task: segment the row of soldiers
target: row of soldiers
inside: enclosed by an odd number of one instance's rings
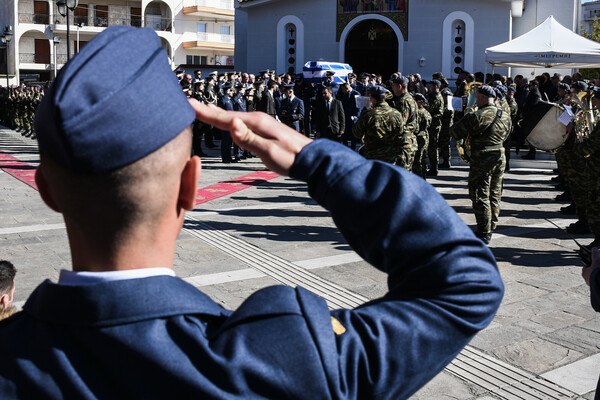
[[[25,137],[36,138],[34,126],[34,120],[35,112],[44,95],[44,89],[39,85],[27,86],[23,85],[15,88],[2,88],[0,96],[0,119],[3,125],[19,132]]]

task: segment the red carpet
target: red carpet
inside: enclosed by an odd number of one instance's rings
[[[206,203],[212,200],[227,196],[231,194],[260,184],[280,176],[272,171],[258,171],[244,176],[199,189],[197,193],[196,205]],[[37,190],[34,178],[36,167],[25,162],[19,160],[11,155],[0,152],[0,169],[17,179]]]

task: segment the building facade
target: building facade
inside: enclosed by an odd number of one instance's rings
[[[587,2],[582,5],[581,20],[581,30],[583,31],[592,32],[593,24],[595,19],[600,20],[600,1],[593,1],[591,2]]]
[[[434,72],[441,71],[447,78],[456,78],[459,68],[471,71],[492,72],[484,61],[485,49],[515,38],[529,31],[552,15],[567,28],[578,32],[581,6],[579,0],[338,0],[236,0],[236,68],[251,71],[274,68],[279,72],[300,72],[305,62],[320,60],[348,62],[357,73],[365,71],[387,75],[392,72],[419,73],[424,77],[430,77]],[[500,73],[535,75],[541,72],[534,69],[513,69],[501,68]]]
[[[110,25],[125,25],[137,27],[150,27],[156,31],[173,67],[182,67],[190,71],[194,69],[209,70],[225,70],[233,68],[235,28],[234,23],[234,0],[161,0],[157,1],[141,0],[79,0],[77,7],[69,13],[71,57],[96,35]],[[13,25],[14,36],[8,46],[8,67],[10,82],[13,86],[25,80],[49,81],[67,60],[67,29],[66,18],[59,14],[54,0],[2,0],[0,7],[0,27]],[[0,65],[0,74],[5,77],[6,67],[6,53],[2,53]]]

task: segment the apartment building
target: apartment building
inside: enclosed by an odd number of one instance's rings
[[[71,57],[108,26],[121,25],[153,28],[157,33],[173,67],[181,67],[191,72],[195,69],[225,71],[234,69],[234,0],[141,0],[80,0],[74,10],[69,12],[70,44]],[[2,0],[0,7],[0,33],[5,26],[12,26],[14,34],[11,41],[0,50],[0,84],[5,85],[7,68],[5,51],[8,51],[8,69],[10,84],[14,85],[26,80],[47,81],[53,79],[56,72],[67,62],[67,19],[58,12],[56,0]]]
[[[591,33],[595,17],[600,21],[600,1],[592,1],[582,4],[581,21],[581,30]]]

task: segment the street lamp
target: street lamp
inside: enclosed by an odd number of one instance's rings
[[[54,49],[54,79],[56,79],[57,73],[57,45],[60,43],[61,39],[59,36],[55,36],[53,37]]]
[[[77,7],[78,0],[57,0],[57,7],[59,14],[66,18],[67,34],[66,32],[67,48],[67,62],[70,58],[70,29],[69,14],[69,10],[72,11]]]
[[[6,60],[6,70],[7,90],[10,86],[9,81],[9,63],[8,44],[11,40],[13,35],[12,27],[10,26],[6,26],[3,34],[0,38],[2,42],[5,46]]]

